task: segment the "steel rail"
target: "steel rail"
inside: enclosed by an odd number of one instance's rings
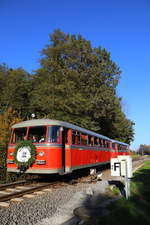
[[[9,187],[13,187],[17,185],[23,184],[31,182],[31,180],[20,180],[22,181],[17,181],[5,184],[1,184],[0,186],[0,190],[3,190]]]
[[[9,193],[5,195],[0,196],[0,201],[4,201],[2,202],[6,201],[10,200],[10,199],[23,196],[25,194],[30,194],[34,192],[34,191],[38,191],[42,189],[51,186],[49,185],[54,185],[58,183],[59,182],[54,182],[56,183],[50,183],[42,185],[40,185],[35,187],[29,188],[31,189],[22,190],[18,192],[15,192],[15,191],[10,194],[11,193]]]

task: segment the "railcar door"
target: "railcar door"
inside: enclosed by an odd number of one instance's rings
[[[66,144],[68,141],[68,129],[67,128],[63,128],[62,131],[62,172],[65,173],[66,171],[66,165],[65,167],[66,163]]]

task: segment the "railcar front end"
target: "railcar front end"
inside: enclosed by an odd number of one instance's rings
[[[54,125],[50,126],[46,124],[33,124],[30,122],[29,126],[24,123],[16,124],[18,125],[13,126],[10,141],[8,148],[7,159],[7,172],[18,172],[22,171],[26,173],[41,174],[58,173],[62,173],[62,155],[61,130],[61,126]],[[32,154],[33,146],[35,147],[35,154]],[[30,161],[32,157],[32,164]]]

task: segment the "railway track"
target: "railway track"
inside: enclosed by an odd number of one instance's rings
[[[60,186],[60,182],[51,182],[42,184],[40,183],[33,183],[23,180],[25,181],[20,181],[7,184],[3,185],[0,186],[0,202],[3,202],[8,201],[12,199],[21,197],[27,194],[32,194],[32,193],[40,191],[47,188],[57,188],[55,187]]]
[[[2,185],[0,185],[0,202],[4,202],[14,199],[22,197],[25,195],[30,194],[35,194],[35,197],[38,191],[42,191],[45,192],[51,189],[54,189],[59,188],[63,186],[75,184],[81,182],[85,183],[85,181],[80,181],[85,178],[81,177],[83,178],[77,178],[73,180],[72,179],[67,181],[66,182],[66,178],[64,183],[64,181],[53,181],[46,183],[41,182],[43,183],[37,182],[32,182],[32,180],[24,180],[6,184]],[[88,178],[89,182],[88,180],[89,184],[91,181],[89,178],[90,176],[85,177]]]
[[[21,185],[22,183],[22,185],[31,181],[26,180],[20,180],[22,181],[17,181],[5,184],[1,184],[0,187],[0,191],[4,190],[5,189],[11,187],[15,187],[17,185]]]

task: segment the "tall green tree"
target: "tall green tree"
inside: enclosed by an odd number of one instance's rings
[[[40,60],[41,67],[33,77],[32,84],[33,90],[30,97],[30,104],[34,109],[38,117],[49,117],[55,119],[65,120],[86,128],[101,132],[103,134],[108,135],[113,138],[117,137],[119,139],[129,142],[133,139],[133,123],[127,119],[121,109],[121,103],[116,94],[116,88],[119,81],[121,70],[112,60],[109,52],[105,49],[100,47],[96,48],[92,48],[90,41],[85,40],[81,35],[70,35],[56,29],[50,36],[50,43],[41,51],[42,57]],[[121,130],[121,122],[125,126]],[[125,127],[129,127],[127,131],[125,131]]]

